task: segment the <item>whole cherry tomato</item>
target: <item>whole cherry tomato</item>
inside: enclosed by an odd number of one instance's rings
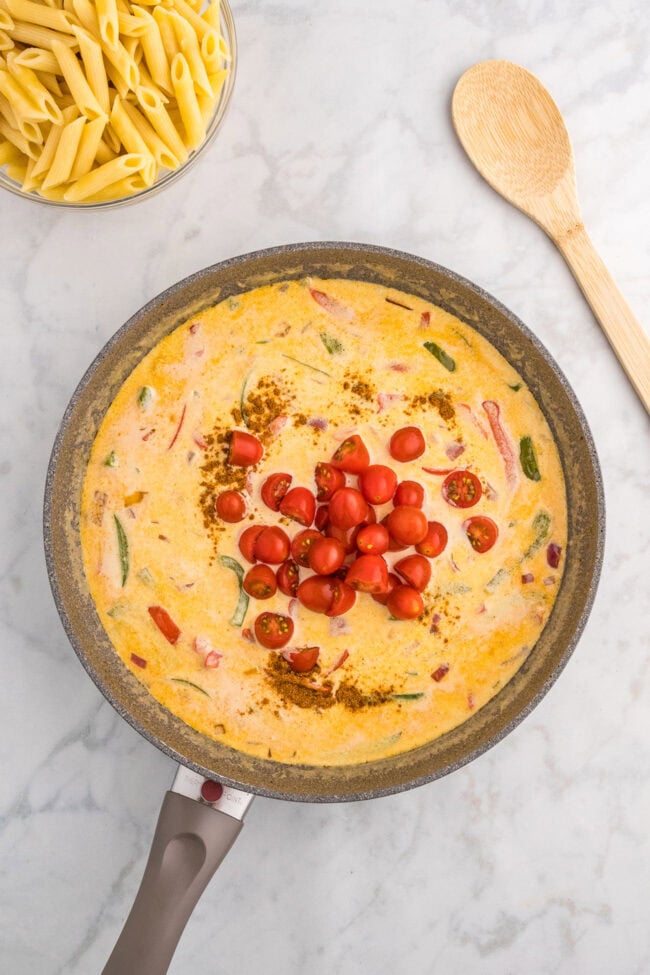
[[[265,526],[259,525],[252,525],[245,529],[239,539],[238,543],[241,553],[249,562],[253,563],[257,561],[257,557],[255,554],[255,547],[258,536],[265,530]]]
[[[407,584],[411,586],[419,592],[422,592],[427,586],[431,578],[431,566],[428,560],[421,554],[407,556],[396,562],[394,566],[395,571]]]
[[[382,525],[371,524],[361,527],[356,537],[356,545],[359,551],[364,554],[369,554],[382,555],[388,550],[390,541],[390,536],[387,528]]]
[[[445,526],[438,522],[433,521],[429,521],[426,535],[415,547],[418,553],[429,558],[435,558],[445,549],[448,539],[448,534]]]
[[[329,516],[330,524],[338,528],[347,529],[354,527],[364,521],[368,514],[368,505],[361,493],[353,488],[345,487],[336,491],[329,503]]]
[[[390,534],[398,544],[408,545],[420,543],[427,533],[428,523],[425,515],[421,509],[410,506],[398,506],[387,515],[387,526]]]
[[[300,673],[308,672],[315,666],[319,656],[320,648],[316,647],[305,647],[304,649],[298,650],[287,650],[283,652],[283,655],[293,670]]]
[[[232,490],[227,490],[220,493],[216,499],[215,506],[218,516],[224,521],[230,523],[236,523],[244,519],[246,508],[245,500],[239,492]]]
[[[368,451],[360,436],[355,434],[350,437],[345,439],[339,446],[332,457],[331,463],[337,468],[348,473],[357,474],[369,466],[370,460]]]
[[[304,487],[295,487],[290,489],[281,501],[279,505],[279,509],[282,514],[290,518],[307,527],[313,523],[315,511],[315,498],[311,491]]]
[[[278,649],[286,645],[292,637],[294,629],[294,624],[290,617],[270,612],[264,612],[257,617],[254,624],[255,635],[259,643],[268,649]]]
[[[263,445],[254,435],[238,430],[234,430],[231,434],[228,459],[228,463],[234,466],[241,466],[245,467],[254,465],[261,459],[263,452]]]
[[[424,453],[426,445],[424,436],[419,428],[414,426],[409,426],[397,430],[392,436],[389,445],[389,452],[394,459],[401,462],[406,462],[411,461],[419,457]]]
[[[388,575],[388,583],[386,592],[382,593],[375,593],[371,594],[373,599],[382,605],[386,605],[389,596],[396,586],[402,585],[401,579],[394,573],[390,572]]]
[[[326,529],[329,523],[329,516],[328,505],[326,504],[318,507],[315,514],[314,525],[316,529],[322,532]]]
[[[444,480],[442,486],[442,495],[445,501],[456,508],[467,508],[476,504],[482,496],[482,486],[477,476],[467,470],[457,470],[451,472]]]
[[[386,604],[390,614],[400,620],[405,620],[414,619],[420,616],[424,609],[424,604],[420,593],[415,589],[410,586],[404,585],[397,585],[389,595]]]
[[[362,471],[358,478],[359,488],[365,499],[372,504],[382,504],[390,501],[394,494],[397,484],[397,475],[390,467],[379,464],[372,464]]]
[[[300,565],[304,567],[308,567],[308,551],[313,542],[322,537],[320,533],[313,529],[306,529],[297,533],[291,542],[291,554],[294,560]]]
[[[290,550],[290,541],[283,529],[277,526],[273,526],[264,528],[255,539],[254,544],[254,552],[255,558],[266,563],[279,564],[283,562],[288,558]]]
[[[275,473],[267,477],[262,486],[261,491],[261,497],[265,504],[271,509],[275,511],[279,510],[280,503],[286,494],[290,486],[292,479],[291,475],[284,473]]]
[[[424,502],[424,488],[419,483],[409,480],[405,480],[398,484],[393,500],[394,506],[405,505],[421,508]]]
[[[472,516],[463,523],[463,528],[470,543],[475,551],[482,554],[491,549],[495,543],[498,537],[498,527],[492,519],[486,516]]]
[[[384,559],[379,555],[360,555],[351,565],[346,576],[346,583],[354,589],[369,593],[384,593],[388,587],[388,568]]]
[[[264,599],[269,598],[274,595],[277,590],[276,576],[272,569],[267,565],[257,564],[250,569],[244,578],[243,583],[244,590],[251,596],[257,599]]]
[[[396,541],[389,531],[389,542],[388,551],[393,552],[402,551],[408,547],[407,545],[401,544]],[[388,530],[388,514],[381,519],[380,525],[384,527]]]
[[[332,537],[320,537],[310,546],[308,554],[308,562],[311,569],[315,572],[322,575],[330,575],[342,566],[346,554],[344,546],[340,541]]]
[[[322,502],[329,501],[337,489],[345,487],[345,474],[332,464],[323,462],[317,464],[315,470],[315,479],[317,487],[317,499]]]
[[[349,529],[341,529],[329,523],[326,529],[326,536],[338,540],[343,546],[346,555],[350,554],[356,550],[356,539],[361,526],[357,526]]]
[[[289,558],[279,566],[276,573],[277,585],[281,592],[292,597],[296,596],[299,583],[299,568],[296,562]]]

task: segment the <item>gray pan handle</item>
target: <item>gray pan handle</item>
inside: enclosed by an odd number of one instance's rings
[[[170,791],[165,795],[154,836],[150,854],[136,899],[115,947],[103,971],[103,975],[164,975],[167,971],[178,942],[193,909],[209,881],[235,841],[243,825],[241,821],[184,795]]]

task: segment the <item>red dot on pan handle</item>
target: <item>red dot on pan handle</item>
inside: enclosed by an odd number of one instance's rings
[[[219,782],[212,780],[205,780],[201,787],[201,797],[207,802],[212,803],[216,802],[221,798],[223,791],[223,785]]]

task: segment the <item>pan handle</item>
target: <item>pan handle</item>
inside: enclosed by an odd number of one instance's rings
[[[207,884],[235,841],[243,825],[240,820],[178,792],[167,791],[162,805],[148,861],[134,904],[112,953],[103,971],[103,975],[164,975],[167,971],[178,942],[191,913]]]

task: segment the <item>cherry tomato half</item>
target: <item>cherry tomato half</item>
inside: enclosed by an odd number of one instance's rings
[[[313,529],[306,529],[297,533],[291,542],[291,554],[294,560],[300,565],[304,567],[308,567],[308,555],[309,549],[313,542],[322,537],[320,533]]]
[[[421,509],[410,506],[398,506],[387,515],[387,526],[390,534],[397,543],[403,545],[418,544],[427,535],[428,523],[425,515]]]
[[[418,553],[429,558],[435,558],[445,549],[448,539],[448,534],[445,526],[438,522],[433,521],[429,521],[426,535],[415,547]]]
[[[362,494],[354,488],[345,487],[336,491],[329,504],[329,516],[330,524],[340,529],[348,529],[360,524],[365,520],[368,514],[368,505]]]
[[[294,624],[290,617],[270,612],[264,612],[257,617],[254,624],[255,635],[259,643],[267,649],[278,649],[286,645],[292,637],[294,629]]]
[[[289,558],[279,566],[276,573],[277,585],[281,592],[292,597],[296,596],[299,583],[299,568],[296,562]]]
[[[424,502],[424,488],[419,483],[409,480],[405,480],[398,484],[393,500],[394,506],[405,505],[421,508]]]
[[[386,604],[390,614],[400,620],[405,620],[414,619],[420,616],[424,609],[424,604],[420,593],[415,589],[407,585],[397,585],[389,595]]]
[[[397,477],[394,471],[385,465],[374,464],[367,467],[359,476],[359,487],[365,499],[372,504],[382,504],[390,501],[394,494],[397,484]]]
[[[279,564],[283,562],[288,558],[290,550],[290,541],[283,529],[277,526],[264,527],[260,533],[256,537],[254,543],[254,552],[255,558],[266,563]]]
[[[296,521],[306,527],[313,523],[315,511],[315,498],[311,491],[304,487],[296,487],[289,490],[280,503],[279,509],[282,514]]]
[[[383,605],[386,605],[390,593],[398,586],[402,584],[402,580],[394,573],[390,572],[388,575],[388,584],[386,592],[382,593],[371,593],[373,600]]]
[[[428,584],[431,578],[431,566],[428,560],[421,554],[407,556],[395,563],[394,567],[395,571],[407,584],[411,586],[419,592],[422,592]]]
[[[261,459],[263,452],[263,444],[253,435],[243,431],[235,430],[231,434],[228,459],[228,463],[234,466],[241,466],[246,467],[254,465]]]
[[[419,457],[424,453],[426,445],[424,436],[419,428],[414,426],[409,426],[397,430],[392,436],[389,445],[389,452],[394,459],[401,462],[411,461]]]
[[[333,584],[333,597],[331,605],[326,614],[329,617],[333,617],[343,615],[351,609],[356,600],[356,591],[345,582],[334,577],[332,580]]]
[[[290,486],[292,479],[291,475],[284,473],[273,473],[264,482],[261,489],[261,496],[263,501],[271,510],[278,511],[282,500],[285,496]]]
[[[274,595],[277,590],[277,583],[275,574],[271,568],[267,565],[257,564],[250,569],[243,580],[243,589],[252,597],[258,599],[264,599],[269,598]]]
[[[259,525],[253,525],[246,528],[239,539],[238,543],[241,553],[249,562],[253,563],[257,561],[257,557],[255,553],[255,547],[258,536],[265,530],[265,526]]]
[[[348,473],[357,474],[369,466],[370,460],[368,451],[360,436],[355,434],[350,437],[345,439],[339,446],[332,457],[331,463],[337,468]]]
[[[343,546],[346,555],[355,552],[356,548],[356,539],[360,530],[360,526],[355,526],[349,529],[342,529],[329,523],[326,529],[326,536],[338,540]]]
[[[245,500],[239,492],[232,490],[227,490],[220,493],[216,499],[215,506],[218,516],[224,521],[230,523],[236,523],[244,519],[246,508]]]
[[[293,670],[300,673],[307,672],[313,669],[318,659],[320,651],[320,647],[305,647],[304,649],[298,650],[284,651],[283,655]]]
[[[333,464],[327,463],[317,463],[315,470],[315,479],[317,487],[317,499],[322,502],[329,501],[335,492],[337,490],[345,486],[345,476],[342,470],[337,469]]]
[[[462,526],[473,549],[478,553],[482,554],[490,550],[495,543],[498,537],[498,528],[495,522],[490,518],[486,516],[472,516],[464,522]]]
[[[320,575],[330,575],[342,566],[346,553],[344,545],[334,537],[322,537],[313,542],[308,551],[308,561],[310,568]]]
[[[476,504],[482,496],[482,486],[477,476],[467,470],[454,470],[446,477],[442,485],[442,495],[445,501],[456,508],[467,508]]]
[[[385,592],[388,587],[388,568],[386,562],[380,555],[369,554],[359,556],[349,567],[346,577],[346,583],[354,589],[372,594]]]
[[[329,524],[329,516],[328,505],[326,504],[320,506],[317,508],[314,520],[314,525],[317,530],[324,532]]]
[[[344,582],[332,576],[314,575],[300,583],[298,590],[298,598],[305,607],[315,612],[323,613],[329,617],[342,615],[350,609],[354,604],[356,597],[354,590]]]
[[[359,551],[364,554],[369,554],[382,555],[388,550],[390,542],[390,536],[387,528],[382,525],[371,524],[361,527],[356,537],[356,545]]]

